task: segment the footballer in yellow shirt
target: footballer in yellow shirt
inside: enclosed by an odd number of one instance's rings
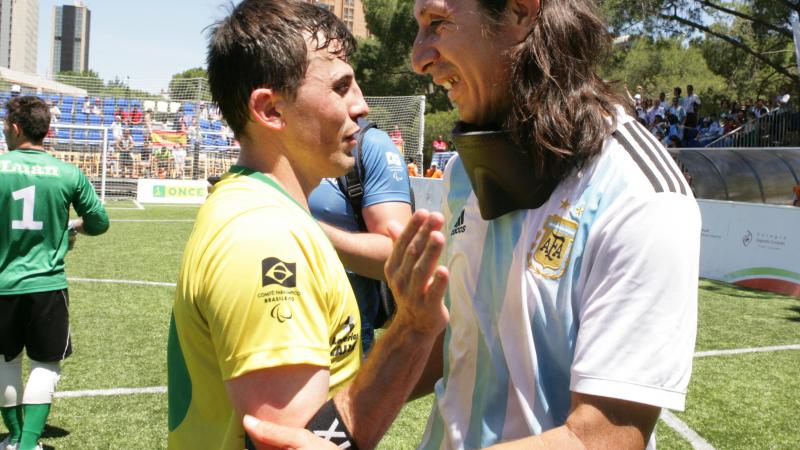
[[[224,382],[256,370],[289,365],[306,364],[330,368],[329,398],[355,376],[361,362],[360,323],[358,307],[344,269],[332,245],[313,218],[269,177],[259,172],[235,166],[214,187],[211,195],[200,210],[182,260],[168,344],[169,384],[169,447],[174,448],[208,448],[241,450],[244,446],[244,434],[241,422],[228,397]]]

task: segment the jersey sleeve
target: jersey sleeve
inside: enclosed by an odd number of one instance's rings
[[[326,279],[322,270],[313,270],[315,255],[302,245],[309,239],[292,231],[291,226],[264,212],[252,212],[238,218],[224,229],[209,248],[206,265],[209,269],[203,287],[206,304],[200,306],[202,315],[207,322],[223,379],[231,379],[255,370],[286,365],[305,364],[327,367],[331,364],[330,352]]]
[[[700,234],[700,212],[693,197],[670,193],[658,193],[643,199],[626,200],[618,207],[611,207],[596,223],[589,235],[581,271],[587,274],[579,288],[578,330],[571,379],[571,391],[615,398],[673,409],[683,410],[691,370],[696,332]]]
[[[83,227],[85,232],[90,235],[98,235],[106,232],[109,227],[109,220],[105,209],[92,186],[82,171],[77,170],[77,186],[72,202],[73,206],[78,214],[83,220]]]
[[[402,155],[386,133],[377,129],[371,129],[365,134],[362,146],[364,170],[364,178],[363,182],[364,188],[363,207],[385,202],[399,202],[410,203],[410,188],[407,171]]]

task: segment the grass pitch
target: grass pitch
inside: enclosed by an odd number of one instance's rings
[[[80,236],[75,250],[67,257],[74,352],[63,364],[62,378],[43,441],[46,447],[61,449],[157,449],[166,447],[167,422],[166,379],[166,337],[174,288],[168,285],[127,284],[123,281],[175,283],[184,245],[191,230],[197,207],[145,205],[144,211],[131,203],[111,202],[108,209],[112,223],[109,232],[97,238]],[[673,414],[709,444],[717,449],[800,449],[800,428],[795,417],[800,409],[800,350],[779,351],[698,357],[695,361],[685,412]],[[697,352],[800,344],[800,299],[749,290],[717,282],[701,281]],[[414,449],[423,432],[432,400],[431,396],[408,404],[378,448],[387,449]],[[658,449],[692,449],[692,443],[661,421],[657,425]],[[6,432],[0,427],[0,440]]]

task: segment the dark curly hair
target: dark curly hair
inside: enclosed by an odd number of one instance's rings
[[[49,130],[51,116],[47,104],[39,98],[34,96],[21,96],[11,98],[6,105],[7,113],[5,120],[9,124],[15,124],[19,126],[23,135],[35,144],[41,144]]]

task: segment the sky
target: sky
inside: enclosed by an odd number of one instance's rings
[[[84,0],[91,13],[89,68],[99,74],[103,80],[118,78],[129,81],[131,88],[156,92],[167,87],[172,75],[199,66],[205,66],[207,34],[203,29],[226,15],[228,0]],[[53,5],[74,4],[73,0],[39,0],[38,73],[45,74],[50,73]]]

